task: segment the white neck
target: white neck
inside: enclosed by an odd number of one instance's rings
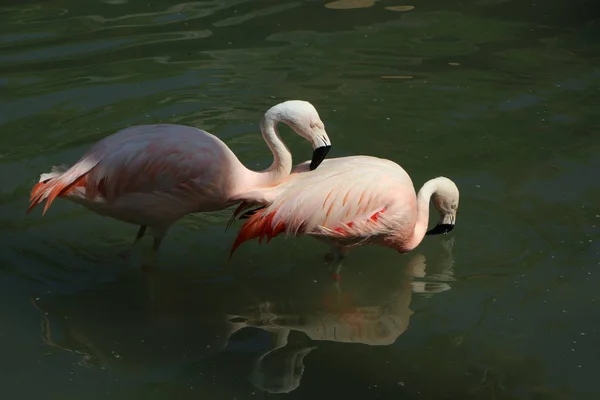
[[[250,183],[254,188],[269,187],[273,186],[281,182],[284,178],[290,174],[292,167],[292,155],[282,140],[276,126],[280,122],[286,122],[282,115],[271,108],[264,116],[261,122],[261,131],[263,138],[273,154],[273,162],[267,169],[260,171],[251,171],[251,176],[246,183]]]
[[[300,134],[299,129],[301,124],[303,113],[317,113],[309,102],[297,101],[287,101],[276,105],[267,110],[262,119],[260,125],[262,135],[273,155],[273,162],[267,169],[260,171],[253,171],[245,168],[245,173],[241,174],[236,178],[236,190],[237,194],[243,193],[246,199],[250,192],[273,187],[281,182],[291,173],[292,167],[292,155],[282,140],[277,129],[277,123],[283,122],[292,128],[296,133]]]
[[[415,248],[423,239],[427,230],[429,219],[429,206],[431,197],[436,191],[438,187],[438,182],[435,178],[426,182],[419,191],[417,197],[417,220],[414,229],[413,235],[410,241],[405,245],[403,250],[409,251]]]
[[[267,113],[261,122],[261,132],[265,141],[272,152],[274,159],[270,167],[261,172],[270,174],[272,179],[279,180],[286,176],[291,172],[292,166],[292,154],[282,140],[276,126],[281,119],[271,113]]]

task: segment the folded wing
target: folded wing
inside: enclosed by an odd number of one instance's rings
[[[410,178],[400,166],[388,160],[364,156],[325,160],[316,171],[307,171],[303,168],[298,168],[286,181],[276,188],[278,194],[267,206],[254,212],[243,225],[232,248],[232,254],[242,242],[258,237],[262,240],[265,236],[269,239],[283,233],[294,235],[308,234],[318,236],[341,237],[366,237],[376,235],[393,228],[391,221],[387,216],[398,208],[398,202],[404,200],[398,196],[400,190],[410,189],[416,199]]]

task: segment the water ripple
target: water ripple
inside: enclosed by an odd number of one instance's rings
[[[212,24],[216,27],[222,27],[236,25],[251,20],[255,18],[269,15],[277,13],[301,6],[299,2],[291,2],[293,3],[281,4],[265,8],[260,10],[254,11],[241,15],[224,19]]]
[[[57,36],[55,34],[48,32],[30,32],[26,33],[22,33],[8,34],[0,36],[0,42],[9,43],[14,43],[27,41],[32,40],[40,39],[44,39]]]
[[[11,55],[0,55],[0,62],[19,62],[46,59],[59,59],[68,58],[77,55],[84,55],[89,52],[99,52],[120,47],[133,41],[130,39],[122,39],[120,40],[102,40],[94,42],[90,42],[40,48],[36,50],[13,54]]]

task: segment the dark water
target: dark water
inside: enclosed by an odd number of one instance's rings
[[[600,353],[599,285],[600,165],[600,7],[593,1],[420,0],[410,4],[388,0],[361,2],[369,7],[350,9],[325,8],[326,1],[262,1],[226,0],[198,2],[105,0],[5,1],[0,6],[0,241],[1,398],[6,399],[249,399],[281,396],[296,399],[591,399],[600,395],[597,383]],[[126,125],[165,122],[190,124],[216,133],[253,169],[268,166],[271,157],[258,132],[257,122],[267,107],[289,98],[306,99],[317,107],[333,142],[333,156],[368,154],[392,159],[408,170],[417,186],[442,173],[456,181],[462,193],[456,230],[446,237],[429,237],[412,253],[401,255],[379,247],[355,250],[345,262],[340,290],[332,284],[322,259],[327,248],[310,238],[245,245],[229,264],[226,258],[236,230],[223,231],[231,211],[186,217],[171,230],[161,250],[161,272],[143,278],[117,255],[132,242],[137,228],[97,216],[67,201],[57,201],[46,215],[25,215],[30,187],[52,164],[73,163],[92,143]],[[300,137],[285,135],[298,163],[311,153]],[[387,11],[386,6],[415,5],[409,12]]]

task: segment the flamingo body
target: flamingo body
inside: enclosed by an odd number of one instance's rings
[[[110,217],[129,223],[148,226],[155,230],[164,231],[174,222],[188,213],[200,211],[213,211],[229,206],[229,198],[236,194],[238,189],[234,176],[245,173],[245,168],[229,148],[212,134],[199,129],[187,126],[165,124],[161,125],[143,125],[126,128],[102,140],[85,153],[77,163],[68,169],[58,167],[50,174],[44,174],[32,190],[30,210],[45,199],[44,214],[57,197],[65,197],[101,215]]]
[[[297,166],[282,183],[263,192],[265,207],[243,214],[249,217],[240,230],[232,247],[231,254],[245,241],[257,238],[261,241],[265,236],[268,241],[281,234],[298,236],[307,235],[326,241],[344,253],[350,248],[368,244],[374,244],[390,247],[400,252],[407,252],[415,248],[422,240],[427,231],[429,199],[434,195],[436,207],[442,215],[443,224],[453,224],[458,204],[458,189],[449,179],[441,177],[427,182],[417,196],[411,179],[403,168],[389,160],[366,156],[326,159],[319,168],[318,174],[309,170],[306,163]],[[249,206],[242,203],[235,214],[240,214],[242,208]]]
[[[299,134],[312,142],[314,151],[310,169],[316,169],[332,146],[317,112],[310,103],[302,101],[287,101],[273,107],[266,112],[261,124],[261,131],[274,156],[274,162],[268,169],[258,172],[247,169],[227,146],[214,135],[194,127],[170,124],[132,126],[121,130],[97,143],[71,167],[54,167],[50,173],[42,174],[38,183],[32,188],[28,212],[45,200],[43,215],[58,196],[79,204],[101,215],[141,226],[136,242],[144,235],[147,226],[156,240],[152,249],[157,250],[163,237],[172,224],[188,213],[216,211],[241,201],[257,201],[252,195],[253,190],[268,188],[282,181],[292,168],[291,155],[281,140],[276,129],[277,121],[287,123]]]

